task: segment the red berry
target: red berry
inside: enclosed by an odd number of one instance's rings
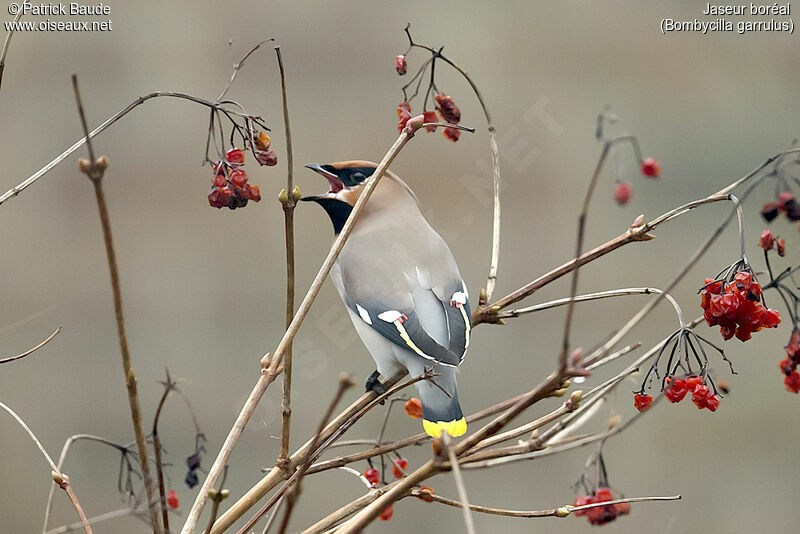
[[[715,412],[719,406],[721,400],[716,395],[712,395],[706,398],[706,407],[710,412]]]
[[[712,396],[709,388],[704,385],[700,385],[695,388],[693,393],[692,400],[695,405],[700,409],[706,408],[707,404],[708,398]]]
[[[393,469],[393,474],[397,479],[402,478],[405,474],[406,469],[409,464],[405,458],[393,459],[392,471]]]
[[[772,250],[774,246],[774,237],[771,231],[767,229],[768,230],[763,230],[760,236],[759,243],[759,247],[766,251]]]
[[[444,128],[443,133],[447,139],[453,142],[457,142],[461,134],[460,130],[453,128]]]
[[[614,199],[616,203],[620,205],[624,205],[628,203],[630,199],[631,192],[631,188],[629,184],[625,182],[619,182],[615,185],[614,192]]]
[[[388,507],[383,510],[379,516],[379,520],[387,521],[391,519],[393,514],[393,509],[392,505],[389,505]]]
[[[652,158],[647,158],[642,161],[641,171],[643,175],[651,177],[656,177],[660,174],[661,168],[660,164],[656,159]]]
[[[573,506],[578,507],[593,503],[591,497],[584,495],[577,495],[573,503]],[[579,510],[574,512],[574,515],[578,517],[586,515],[587,510]]]
[[[785,255],[785,239],[781,238],[776,240],[776,248],[777,252],[780,257],[784,257]]]
[[[408,102],[404,101],[399,104],[398,105],[396,110],[399,119],[403,111],[407,111],[410,115],[411,110],[410,105]]]
[[[245,155],[243,150],[239,148],[234,148],[227,151],[225,157],[225,159],[229,164],[236,165],[244,164]]]
[[[676,379],[673,377],[669,377],[665,380],[667,386],[664,391],[665,396],[670,402],[674,403],[681,402],[688,392],[685,380],[681,379]]]
[[[235,186],[240,187],[244,186],[248,179],[246,172],[242,169],[237,169],[232,171],[230,175],[230,180]]]
[[[249,193],[249,198],[255,202],[259,202],[261,200],[260,187],[258,186],[247,185],[247,189]]]
[[[649,408],[653,401],[653,397],[647,394],[637,393],[634,397],[634,404],[637,410],[641,412],[645,411]]]
[[[453,124],[458,124],[461,118],[461,114],[460,110],[451,97],[443,94],[437,94],[435,97],[435,107],[444,121]]]
[[[596,502],[603,502],[613,500],[613,496],[611,490],[606,487],[598,487],[596,491]]]
[[[177,496],[177,492],[175,490],[171,490],[166,493],[166,501],[168,506],[173,509],[177,509],[179,506],[179,500]]]
[[[398,132],[401,132],[405,127],[408,122],[412,117],[410,111],[410,107],[407,102],[404,102],[399,105],[397,109],[398,115],[398,127],[397,125]]]
[[[394,67],[398,75],[405,75],[407,71],[407,63],[406,59],[404,55],[399,55],[395,57]]]
[[[213,184],[216,188],[223,187],[226,183],[226,179],[224,175],[219,175],[215,176]]]
[[[417,398],[411,398],[404,404],[404,408],[406,413],[409,417],[414,419],[418,419],[422,418],[423,413],[421,401]]]
[[[628,515],[630,512],[630,503],[617,503],[612,506],[614,506],[616,510],[618,515]]]
[[[698,386],[702,385],[702,381],[701,377],[692,375],[693,376],[689,376],[685,379],[685,383],[688,390],[694,391]]]
[[[362,474],[367,481],[374,485],[379,484],[380,478],[380,474],[378,470],[372,467],[367,468]]]
[[[797,394],[800,390],[800,374],[796,371],[794,371],[785,377],[784,382],[786,389],[791,392]]]

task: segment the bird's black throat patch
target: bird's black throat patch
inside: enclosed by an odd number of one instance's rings
[[[339,234],[352,211],[353,207],[343,201],[334,198],[320,197],[312,197],[302,200],[307,200],[317,202],[327,213],[333,225],[335,234]]]

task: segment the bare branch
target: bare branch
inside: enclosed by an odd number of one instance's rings
[[[54,332],[43,341],[37,345],[30,349],[18,355],[6,358],[0,359],[0,364],[2,364],[18,360],[27,356],[39,349],[51,341],[61,330],[62,326],[60,325]]]

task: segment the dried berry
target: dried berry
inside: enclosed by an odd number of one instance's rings
[[[374,485],[378,485],[380,480],[380,474],[378,470],[372,467],[367,468],[362,474],[367,481]]]
[[[785,257],[785,239],[781,238],[775,240],[777,253],[780,257]]]
[[[636,408],[639,412],[645,411],[649,408],[653,401],[653,397],[647,394],[641,393],[636,393],[634,397],[634,404]]]
[[[404,458],[393,459],[392,466],[393,474],[397,479],[402,478],[405,474],[406,469],[408,465],[408,461]]]
[[[229,165],[233,166],[240,165],[244,164],[245,155],[243,149],[239,148],[234,148],[227,151],[225,155],[225,160]]]
[[[423,123],[434,123],[438,122],[436,113],[433,111],[425,111],[423,114]],[[426,126],[426,131],[431,132],[435,131],[437,127],[435,126]]]
[[[784,382],[786,389],[791,392],[797,394],[800,390],[800,374],[795,370],[785,377]]]
[[[444,121],[453,124],[458,124],[461,119],[461,114],[460,110],[451,97],[443,94],[437,94],[435,97],[435,107]]]
[[[668,377],[665,379],[666,387],[664,391],[665,396],[670,402],[675,403],[680,402],[685,397],[689,390],[688,389],[685,380],[673,377]]]
[[[443,133],[445,137],[449,140],[453,142],[457,142],[461,134],[460,130],[453,128],[448,127],[443,129]]]
[[[759,247],[766,251],[772,250],[774,246],[774,241],[775,243],[774,237],[771,231],[767,229],[767,230],[762,231],[759,241]]]
[[[255,139],[256,150],[265,151],[269,149],[271,141],[267,133],[263,131],[260,131],[258,136]]]
[[[277,154],[272,150],[255,150],[255,157],[257,161],[260,165],[267,166],[275,166],[277,163]]]
[[[389,505],[388,507],[383,510],[379,516],[379,519],[383,521],[387,521],[391,519],[393,515],[393,509],[392,505]]]
[[[398,75],[405,75],[407,71],[407,63],[405,55],[399,55],[395,57],[394,63],[394,67]]]

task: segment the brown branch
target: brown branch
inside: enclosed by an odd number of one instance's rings
[[[81,160],[81,169],[93,183],[102,228],[110,275],[118,337],[122,359],[122,363],[140,465],[147,498],[151,524],[154,534],[162,534],[158,516],[158,503],[156,499],[156,486],[150,470],[146,440],[143,425],[141,407],[139,402],[136,377],[132,368],[125,327],[122,303],[121,287],[108,210],[102,185],[102,179],[108,163],[105,157],[95,158],[78,87],[77,76],[72,74],[72,84],[90,158],[89,162]]]
[[[243,430],[270,384],[276,379],[278,367],[283,364],[287,345],[292,342],[339,254],[350,235],[365,204],[369,199],[380,180],[397,155],[423,123],[422,117],[418,116],[410,120],[393,145],[378,165],[375,171],[367,181],[362,193],[324,261],[277,348],[271,362],[266,356],[262,360],[262,370],[259,378],[221,448],[219,453],[199,493],[183,527],[182,534],[189,534],[193,529],[207,499],[205,493],[216,480],[222,465],[226,463]]]
[[[158,429],[158,424],[163,407],[170,392],[174,389],[175,383],[171,378],[168,369],[165,367],[166,380],[162,383],[165,387],[156,409],[152,427],[152,434],[159,495],[159,504],[162,514],[163,527],[165,534],[169,534],[169,513],[166,504],[166,498],[161,450],[162,450]]]
[[[279,196],[284,214],[285,245],[286,251],[286,299],[285,328],[288,329],[294,316],[295,285],[294,211],[300,195],[299,189],[294,186],[293,177],[293,154],[285,71],[280,46],[275,46],[280,75],[283,115],[287,152],[287,186]],[[287,468],[290,442],[291,412],[292,360],[292,343],[288,343],[286,350],[286,355],[284,359],[283,384],[283,391],[281,409],[282,415],[281,442],[277,465],[283,469]]]
[[[62,326],[60,325],[54,332],[43,341],[37,345],[30,349],[22,353],[15,356],[0,359],[0,364],[6,363],[21,359],[29,355],[42,347],[51,341],[61,330]]]
[[[294,483],[288,482],[287,486],[291,485],[287,495],[287,503],[285,513],[279,529],[279,534],[285,534],[290,518],[300,494],[302,480],[312,460],[311,454],[303,462],[299,468],[293,476],[295,479]],[[348,375],[343,373],[339,375],[339,386],[335,395],[324,415],[312,440],[310,449],[315,450],[320,442],[321,436],[336,407],[341,400],[345,391],[354,385],[352,378]],[[248,532],[264,514],[266,510],[262,512],[260,510],[239,532]]]
[[[11,28],[7,33],[2,50],[0,53],[0,87],[2,83],[2,78],[5,66],[6,59],[10,43],[12,37],[15,32],[15,27],[21,18],[25,10],[21,9],[16,15],[13,21]]]
[[[218,103],[222,101],[222,100],[229,90],[234,82],[237,75],[247,59],[263,45],[268,42],[274,42],[273,37],[262,41],[258,43],[247,52],[239,62],[235,64],[230,79],[216,101]]]

